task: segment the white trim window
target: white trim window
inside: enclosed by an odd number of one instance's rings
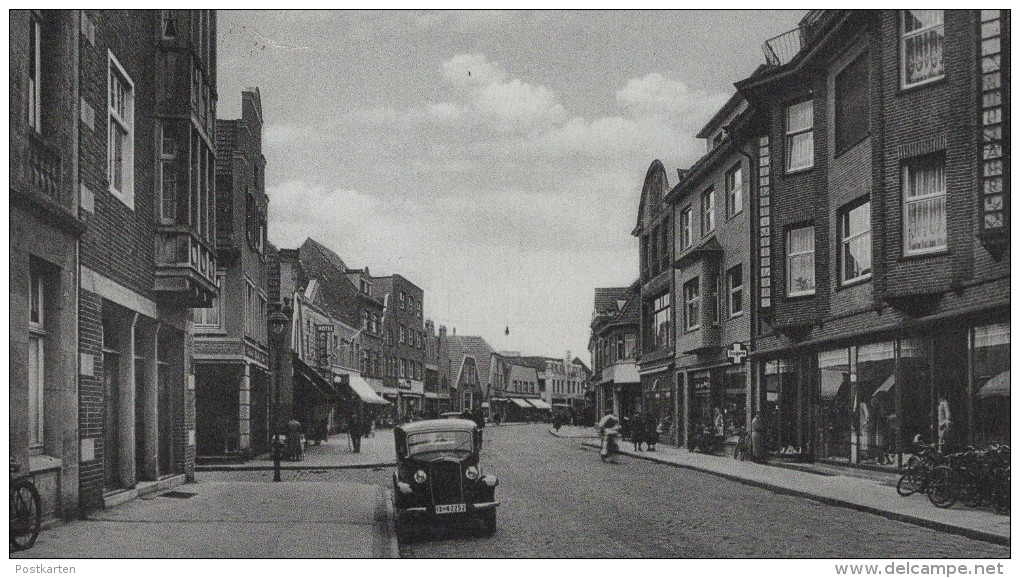
[[[37,133],[41,133],[42,69],[42,60],[41,56],[42,48],[41,36],[42,32],[42,22],[34,12],[30,17],[29,46],[30,52],[29,56],[28,87],[28,123],[30,128],[34,129]]]
[[[701,200],[701,216],[702,236],[707,235],[715,230],[715,203],[714,186],[702,193]]]
[[[700,278],[696,277],[683,284],[684,306],[684,325],[685,331],[691,331],[697,329],[701,326],[701,315],[700,304],[701,300],[700,289]]]
[[[682,249],[688,248],[693,244],[692,223],[692,208],[688,206],[681,211],[680,225]]]
[[[813,123],[813,100],[806,100],[787,107],[786,112],[786,171],[804,170],[812,167],[814,158]]]
[[[727,272],[727,311],[729,317],[740,316],[743,312],[743,283],[742,264],[730,268]]]
[[[33,267],[30,267],[30,281],[29,318],[28,331],[29,335],[28,346],[29,447],[33,453],[41,453],[45,437],[45,414],[44,410],[45,384],[45,343],[46,339],[45,316],[45,282],[40,272]]]
[[[870,199],[862,203],[850,206],[840,212],[840,233],[841,237],[840,256],[840,280],[842,284],[848,284],[871,277],[872,268],[871,221],[871,212]]]
[[[940,154],[909,160],[904,164],[902,174],[903,186],[904,242],[904,255],[915,255],[942,251],[947,248],[946,211],[946,186],[944,157]]]
[[[786,284],[787,297],[792,297],[815,294],[815,238],[813,226],[806,226],[789,230],[787,235]]]
[[[945,75],[943,53],[945,33],[944,28],[944,11],[936,9],[913,9],[901,11],[901,35],[900,58],[902,88],[907,88],[942,79]]]
[[[110,192],[127,205],[129,209],[134,209],[134,162],[134,87],[131,79],[112,52],[109,52],[108,83],[108,127],[107,174]]]
[[[726,186],[727,218],[731,218],[743,211],[743,204],[742,167],[739,162],[726,173]]]

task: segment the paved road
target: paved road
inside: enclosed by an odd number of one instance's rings
[[[424,526],[399,547],[402,557],[884,557],[906,558],[1009,557],[1009,548],[942,533],[864,513],[779,494],[712,476],[623,456],[617,465],[601,463],[594,451],[579,450],[579,440],[554,438],[545,425],[486,428],[482,470],[500,476],[498,496],[501,501],[497,534],[487,539],[468,532]],[[285,472],[305,480],[346,480],[362,483],[390,484],[390,471],[355,471]],[[264,473],[232,474],[235,478]]]

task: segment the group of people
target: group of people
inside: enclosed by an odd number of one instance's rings
[[[655,451],[655,447],[659,440],[658,421],[652,414],[646,413],[635,412],[632,416],[623,418],[622,428],[624,435],[628,435],[634,446],[634,451],[643,451],[642,445],[646,443],[648,451]]]

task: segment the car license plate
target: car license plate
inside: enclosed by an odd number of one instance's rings
[[[466,504],[451,504],[449,505],[436,505],[436,514],[458,513],[462,513],[466,512]]]

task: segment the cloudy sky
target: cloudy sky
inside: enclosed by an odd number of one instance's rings
[[[637,242],[632,236],[643,177],[653,159],[662,159],[675,185],[675,168],[689,166],[705,149],[693,136],[731,94],[734,82],[749,75],[764,60],[759,46],[766,39],[794,27],[804,11],[756,12],[304,12],[219,12],[219,118],[239,117],[241,89],[259,86],[264,110],[271,241],[281,247],[294,248],[310,236],[334,249],[351,267],[368,266],[373,275],[402,274],[424,289],[426,315],[462,334],[480,334],[497,348],[559,357],[567,350],[585,359],[594,287],[627,285],[637,277]]]

